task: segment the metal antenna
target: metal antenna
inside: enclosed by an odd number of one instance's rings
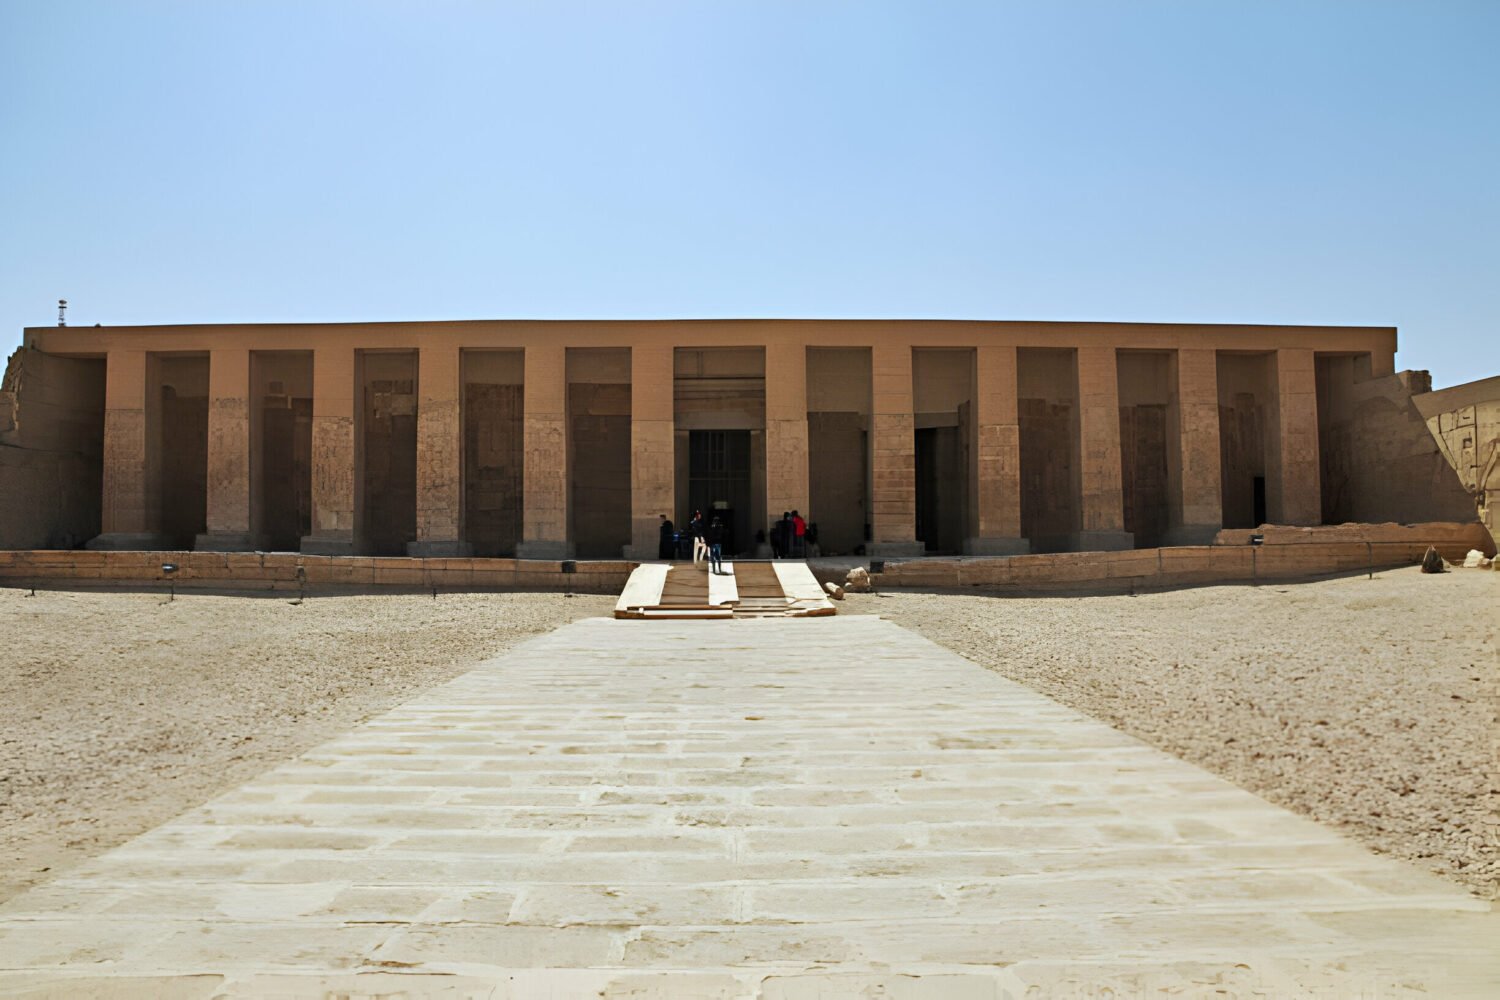
[[[66,327],[66,320],[65,315],[68,303],[66,299],[58,299],[58,327]]]

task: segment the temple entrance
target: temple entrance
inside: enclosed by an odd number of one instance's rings
[[[770,518],[779,518],[781,511],[768,512],[764,348],[675,348],[674,353],[674,466],[676,525],[685,530],[693,510],[701,510],[708,524],[718,515],[725,529],[724,556],[753,555],[757,549],[757,533],[767,531]]]
[[[933,427],[915,429],[915,502],[916,536],[928,553],[957,553],[963,549],[963,492],[954,486],[965,482],[961,452],[960,427]]]
[[[726,540],[724,547],[726,555],[751,551],[753,530],[749,515],[752,497],[751,431],[747,430],[695,430],[688,433],[689,472],[688,479],[689,511],[702,510],[706,525],[716,517],[722,521]]]

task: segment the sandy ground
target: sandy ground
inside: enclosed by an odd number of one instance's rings
[[[1014,679],[1388,853],[1419,862],[1488,897],[1500,887],[1500,854],[1483,836],[1497,798],[1495,686],[1500,667],[1500,573],[1465,570],[1430,578],[1411,569],[1309,584],[1210,588],[1134,596],[1022,598],[904,593],[850,596],[841,612],[880,613]],[[283,597],[180,596],[171,604],[155,593],[0,591],[0,899],[144,831],[523,639],[580,617],[609,614],[613,597],[506,594],[316,597],[297,607]]]
[[[1278,804],[1325,822],[1378,851],[1427,866],[1490,899],[1500,895],[1500,845],[1484,836],[1500,834],[1500,770],[1496,699],[1500,661],[1500,573],[1472,570],[1425,577],[1413,567],[1364,577],[1264,587],[1221,587],[1128,596],[1021,598],[903,593],[850,596],[845,610],[879,613],[1021,683],[1186,759]]]
[[[298,606],[283,597],[180,595],[169,604],[157,593],[24,591],[0,590],[0,900],[119,843],[319,743],[514,644],[577,618],[610,613],[614,597],[549,594],[404,595],[315,597]]]

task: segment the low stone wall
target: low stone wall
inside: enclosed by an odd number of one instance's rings
[[[1475,524],[1347,525],[1310,528],[1263,526],[1264,545],[1248,545],[1249,532],[1221,532],[1217,545],[1000,557],[928,558],[886,562],[871,581],[878,587],[981,588],[1030,592],[1145,589],[1290,580],[1415,564],[1431,544],[1451,563],[1460,564],[1471,548],[1495,554],[1483,525]],[[623,560],[546,560],[314,556],[291,553],[233,553],[189,551],[0,550],[0,581],[18,585],[49,582],[81,586],[165,585],[164,562],[179,566],[173,577],[182,588],[298,591],[300,567],[308,588],[564,591],[619,594],[638,562]],[[842,581],[849,565],[867,565],[861,560],[813,560],[810,565],[818,579]]]
[[[871,579],[876,588],[984,588],[1034,592],[1080,590],[1126,590],[1283,581],[1390,568],[1418,563],[1431,544],[1451,563],[1461,564],[1469,549],[1494,552],[1482,525],[1435,523],[1431,525],[1347,525],[1310,528],[1267,526],[1255,532],[1220,532],[1220,544],[1106,552],[1059,553],[992,559],[926,559],[888,562]],[[1262,533],[1264,544],[1248,545],[1250,534]],[[1246,544],[1233,544],[1243,533]]]
[[[298,591],[300,567],[308,589],[390,587],[400,589],[567,591],[585,593],[618,593],[636,564],[622,561],[576,561],[567,563],[547,560],[315,556],[286,553],[227,553],[188,551],[67,551],[0,551],[0,580],[16,584],[47,582],[87,586],[165,585],[164,562],[179,566],[173,577],[182,588]]]

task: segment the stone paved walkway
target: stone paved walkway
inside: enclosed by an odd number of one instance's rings
[[[1483,996],[1500,990],[1499,929],[1487,905],[1428,875],[1377,857],[1317,826],[995,675],[890,623],[861,616],[799,621],[651,622],[588,620],[537,639],[0,908],[0,995],[84,997],[414,997],[933,998],[969,1000],[1030,996]]]

